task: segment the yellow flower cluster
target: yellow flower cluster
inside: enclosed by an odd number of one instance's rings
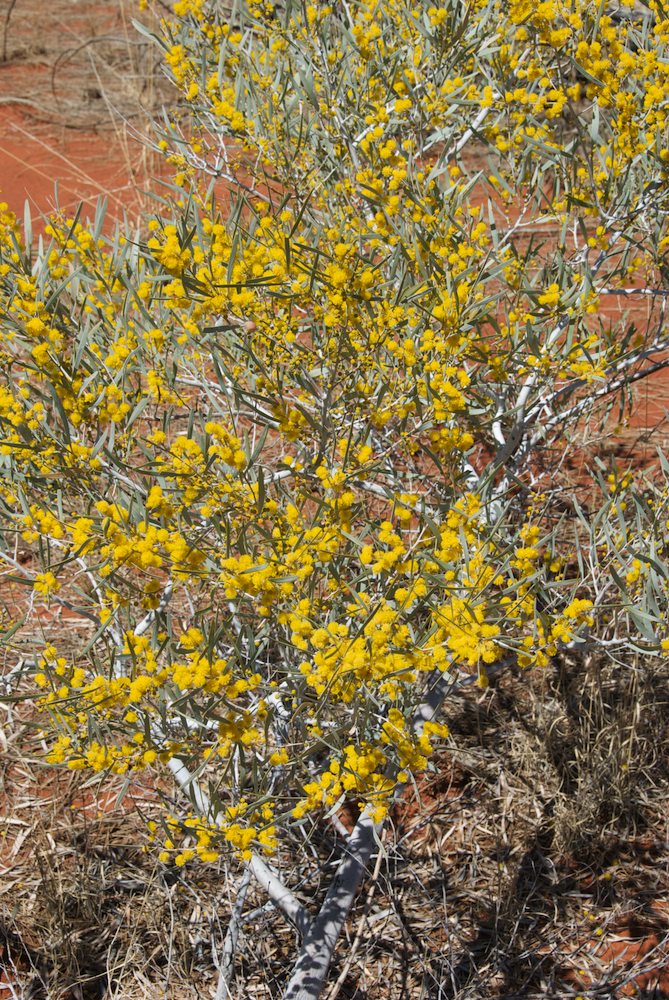
[[[158,859],[165,863],[172,862],[178,867],[184,867],[190,860],[197,859],[203,862],[216,862],[223,845],[230,847],[241,860],[249,860],[253,848],[271,854],[276,848],[276,828],[272,823],[273,811],[267,804],[257,810],[249,809],[248,803],[242,799],[238,805],[226,808],[221,816],[214,821],[202,816],[197,816],[190,812],[183,818],[167,815],[164,822],[165,833]],[[157,841],[159,828],[155,821],[149,821],[149,842]]]

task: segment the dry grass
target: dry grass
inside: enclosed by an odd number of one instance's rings
[[[453,744],[396,811],[384,853],[351,915],[325,997],[353,1000],[446,1000],[633,995],[658,998],[669,995],[669,853],[666,806],[669,783],[669,664],[660,661],[615,663],[573,659],[530,677],[508,673],[483,694],[471,691],[447,708]],[[46,770],[39,764],[39,743],[26,703],[7,718],[3,772],[5,808],[0,909],[6,978],[19,998],[181,998],[214,996],[217,979],[216,967],[240,874],[222,864],[181,871],[161,866],[144,846],[144,817],[158,811],[157,795],[149,786],[124,790],[120,778],[101,795],[78,776]],[[235,997],[278,998],[291,964],[294,935],[253,887],[245,905],[246,920],[236,959]],[[319,826],[306,843],[292,842],[280,860],[287,878],[307,905],[314,906],[324,891],[341,845],[332,831]]]
[[[448,710],[454,746],[397,817],[396,835],[383,868],[359,954],[351,969],[349,997],[519,998],[588,995],[619,997],[634,983],[650,996],[663,997],[669,987],[669,854],[666,807],[669,778],[669,672],[666,664],[609,664],[565,662],[528,680],[510,674],[477,700],[473,693]],[[639,941],[635,954],[613,955],[615,939]],[[351,921],[361,920],[362,902]],[[653,951],[641,955],[650,941]]]
[[[118,0],[114,3],[85,0],[53,0],[47,5],[41,0],[5,0],[0,16],[2,34],[2,103],[16,102],[38,127],[45,126],[50,132],[56,127],[69,130],[117,130],[119,119],[143,124],[142,119],[161,105],[168,93],[159,51],[133,29],[132,19],[139,16],[137,4],[128,0]],[[146,23],[152,16],[145,11],[140,17]]]

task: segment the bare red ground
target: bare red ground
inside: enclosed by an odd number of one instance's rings
[[[139,15],[138,0],[5,0],[0,15],[0,197],[22,218],[26,199],[34,216],[57,207],[69,214],[83,201],[85,216],[101,195],[108,199],[110,216],[119,220],[126,213],[135,219],[156,162],[131,135],[148,131],[148,109],[159,107],[164,86],[159,53],[133,29],[131,21]]]
[[[55,127],[51,133],[43,128],[36,130],[33,122],[17,110],[6,109],[0,125],[0,196],[21,219],[27,201],[34,219],[57,208],[70,214],[82,203],[91,213],[100,197],[107,198],[110,216],[120,219],[126,212],[130,218],[136,217],[140,208],[143,176],[136,155],[134,163],[119,139],[113,133],[69,131]]]

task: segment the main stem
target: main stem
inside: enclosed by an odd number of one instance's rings
[[[365,810],[358,821],[354,830],[346,845],[344,857],[331,883],[322,906],[304,940],[283,1000],[317,1000],[323,988],[337,941],[357,894],[364,875],[377,846],[383,827],[383,821],[374,823],[370,811]]]
[[[303,940],[296,963],[282,1000],[318,1000],[324,985],[338,939],[376,849],[379,845],[385,820],[375,822],[373,818],[374,806],[368,806],[361,815],[344,849],[344,855],[319,912]],[[425,723],[433,719],[440,707],[449,689],[459,684],[449,674],[436,671],[430,676],[425,697],[413,716],[412,729],[418,737],[422,734]],[[403,786],[400,782],[395,793],[396,798]]]

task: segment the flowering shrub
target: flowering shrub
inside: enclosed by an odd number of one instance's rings
[[[669,25],[660,3],[604,14],[600,4],[485,0],[436,7],[395,0],[303,5],[247,0],[228,13],[207,0],[178,0],[158,42],[182,99],[157,138],[175,172],[175,185],[141,235],[124,229],[106,237],[102,208],[93,223],[54,215],[37,242],[3,205],[0,239],[3,558],[32,590],[32,602],[63,605],[92,624],[78,649],[43,646],[35,678],[52,735],[48,760],[72,768],[120,774],[169,767],[193,800],[190,815],[170,815],[151,829],[165,862],[214,861],[226,850],[261,869],[286,829],[334,814],[346,799],[359,803],[371,828],[379,829],[402,782],[425,767],[436,744],[448,735],[438,709],[451,687],[511,664],[542,668],[566,646],[635,644],[654,653],[664,648],[663,491],[651,500],[615,471],[595,483],[585,508],[561,486],[558,468],[579,423],[591,420],[634,382],[663,364],[668,188]],[[607,308],[626,297],[645,306],[631,316]],[[33,553],[27,568],[13,556],[19,543]]]

